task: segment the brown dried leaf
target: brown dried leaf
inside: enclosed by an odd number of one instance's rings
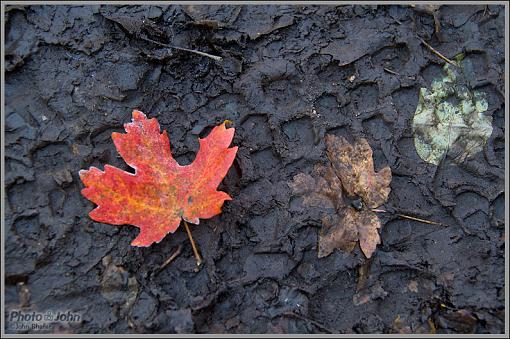
[[[359,239],[361,249],[366,257],[370,258],[380,241],[378,230],[381,226],[378,216],[370,209],[378,207],[386,201],[390,192],[391,172],[389,166],[375,173],[372,156],[372,151],[366,139],[359,139],[352,145],[344,138],[331,135],[326,135],[327,152],[331,165],[316,165],[311,175],[301,173],[295,176],[289,185],[295,195],[304,195],[303,203],[308,206],[334,208],[336,213],[332,215],[327,215],[322,218],[323,228],[319,236],[318,257],[326,257],[336,249],[347,251],[352,251]],[[361,210],[357,210],[347,205],[343,199],[343,190],[351,197],[361,197],[365,203]]]
[[[338,208],[343,204],[342,195],[342,185],[340,181],[331,166],[325,166],[321,164],[317,164],[314,169],[313,176],[302,173],[297,174],[289,185],[290,187],[296,195],[303,195],[303,203],[308,206],[315,207]]]
[[[380,222],[376,214],[368,210],[356,211],[354,208],[346,206],[333,216],[325,216],[322,220],[323,230],[319,238],[319,251],[318,256],[319,258],[327,256],[332,253],[335,248],[351,252],[354,248],[359,239],[361,249],[365,254],[367,258],[370,258],[376,247],[380,242],[380,238],[377,230],[380,228]]]
[[[326,135],[327,154],[341,182],[348,195],[361,197],[368,208],[375,208],[386,202],[390,191],[391,173],[391,169],[387,166],[375,173],[372,155],[372,150],[366,139],[358,139],[352,146],[345,138],[332,135]]]
[[[318,257],[320,258],[325,257],[332,253],[334,249],[338,249],[349,252],[353,250],[359,238],[358,233],[357,224],[353,220],[353,216],[357,212],[352,208],[348,207],[341,210],[339,214],[327,215],[322,218],[322,223],[323,227],[319,236],[318,249]]]
[[[370,258],[375,250],[378,244],[380,244],[380,238],[378,230],[381,226],[379,219],[375,213],[371,211],[365,210],[357,213],[358,215],[354,222],[355,222],[358,227],[360,247],[367,258]]]

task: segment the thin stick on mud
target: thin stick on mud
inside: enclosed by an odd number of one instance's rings
[[[183,220],[187,233],[191,243],[195,258],[196,259],[197,267],[200,267],[202,263],[202,259],[199,253],[195,242],[192,236],[191,231],[188,224],[185,220]]]
[[[397,213],[395,213],[393,214],[399,217],[407,219],[424,223],[429,224],[441,226],[445,227],[449,226],[442,223],[424,219],[419,218],[403,214]],[[372,209],[373,212],[380,213],[394,213],[389,211],[388,211],[380,209]]]
[[[446,227],[448,226],[442,223],[428,220],[402,214],[397,213],[396,215],[402,218],[420,222],[428,224],[436,225]]]
[[[435,49],[421,38],[419,37],[418,37],[421,42],[432,52],[439,57],[450,64],[456,67],[458,67],[458,64],[445,56]]]
[[[398,76],[400,76],[400,74],[399,73],[388,68],[383,68],[383,70],[391,74]]]
[[[180,243],[178,247],[171,256],[159,267],[158,272],[162,270],[168,265],[181,253],[182,249],[182,245]]]
[[[203,52],[196,50],[189,49],[181,47],[169,45],[167,44],[161,43],[157,41],[150,39],[151,38],[142,37],[142,39],[147,41],[158,45],[164,47],[193,53],[210,58],[216,61],[221,61],[223,57],[213,55]]]

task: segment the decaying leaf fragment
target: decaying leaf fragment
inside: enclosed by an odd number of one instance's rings
[[[487,101],[483,92],[471,90],[462,78],[465,70],[469,70],[469,62],[462,62],[458,60],[459,68],[444,64],[445,77],[432,81],[431,89],[421,88],[419,95],[419,101],[415,113],[413,121],[414,142],[418,154],[423,160],[437,166],[449,151],[455,162],[460,162],[482,150],[484,145],[492,133],[492,117],[484,114],[488,107]]]
[[[345,138],[327,134],[326,139],[327,153],[330,164],[326,165],[316,164],[312,175],[301,173],[296,175],[289,184],[295,195],[302,195],[304,204],[311,207],[319,207],[332,209],[334,213],[326,215],[322,218],[322,230],[319,236],[318,257],[325,257],[332,253],[334,249],[352,251],[359,239],[360,246],[367,259],[371,257],[380,241],[378,230],[381,226],[378,216],[371,210],[385,203],[390,192],[391,171],[388,166],[378,172],[374,170],[371,147],[365,139],[358,139],[352,146]],[[355,208],[346,203],[346,199],[353,199],[355,202],[358,197],[363,203]]]

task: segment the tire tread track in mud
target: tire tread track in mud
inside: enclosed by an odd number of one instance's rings
[[[339,333],[423,332],[452,333],[464,332],[501,333],[504,329],[504,8],[500,6],[441,6],[441,42],[434,32],[434,16],[408,6],[97,6],[17,6],[6,9],[5,141],[5,177],[6,309],[69,310],[82,314],[80,323],[56,323],[52,331],[84,333],[321,333],[328,330]],[[172,150],[181,165],[191,162],[198,147],[197,136],[204,137],[212,127],[228,118],[237,129],[233,144],[239,146],[238,158],[220,188],[233,197],[220,214],[192,230],[206,263],[197,273],[186,233],[179,231],[147,249],[128,246],[138,231],[134,226],[117,227],[94,222],[86,216],[94,206],[80,195],[79,169],[110,164],[129,171],[114,148],[110,133],[121,130],[135,107],[156,118],[172,139]],[[421,224],[382,215],[381,244],[374,254],[363,289],[357,292],[357,271],[365,260],[358,247],[352,254],[336,251],[325,259],[317,259],[317,240],[321,211],[304,207],[285,184],[297,173],[310,173],[315,163],[325,160],[324,135],[329,134],[366,138],[373,149],[376,169],[389,165],[394,175],[388,204],[405,213],[446,223],[449,227]],[[421,161],[414,148],[411,124],[420,89],[440,74],[442,61],[420,43],[418,35],[450,58],[462,51],[475,67],[473,86],[487,93],[494,131],[483,151],[459,166],[447,158],[437,167]],[[176,50],[168,50],[131,34],[104,14],[133,23],[146,22],[146,38],[223,57],[222,62]],[[182,244],[183,251],[165,270],[155,271]]]

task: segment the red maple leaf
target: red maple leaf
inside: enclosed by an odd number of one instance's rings
[[[135,169],[135,174],[129,173],[106,164],[104,172],[95,167],[78,172],[85,186],[81,194],[98,205],[89,215],[95,221],[116,225],[130,224],[140,228],[140,234],[131,242],[132,246],[148,246],[155,242],[159,242],[169,233],[173,233],[179,227],[181,219],[196,224],[202,219],[210,218],[220,213],[224,200],[232,200],[228,194],[216,189],[233,163],[238,147],[229,147],[234,135],[235,128],[226,129],[225,123],[215,127],[205,139],[199,139],[200,147],[195,159],[190,165],[182,166],[172,157],[168,135],[164,130],[162,134],[157,119],[148,119],[144,113],[134,110],[132,122],[124,125],[127,134],[112,133],[112,138],[119,153],[129,166]]]

